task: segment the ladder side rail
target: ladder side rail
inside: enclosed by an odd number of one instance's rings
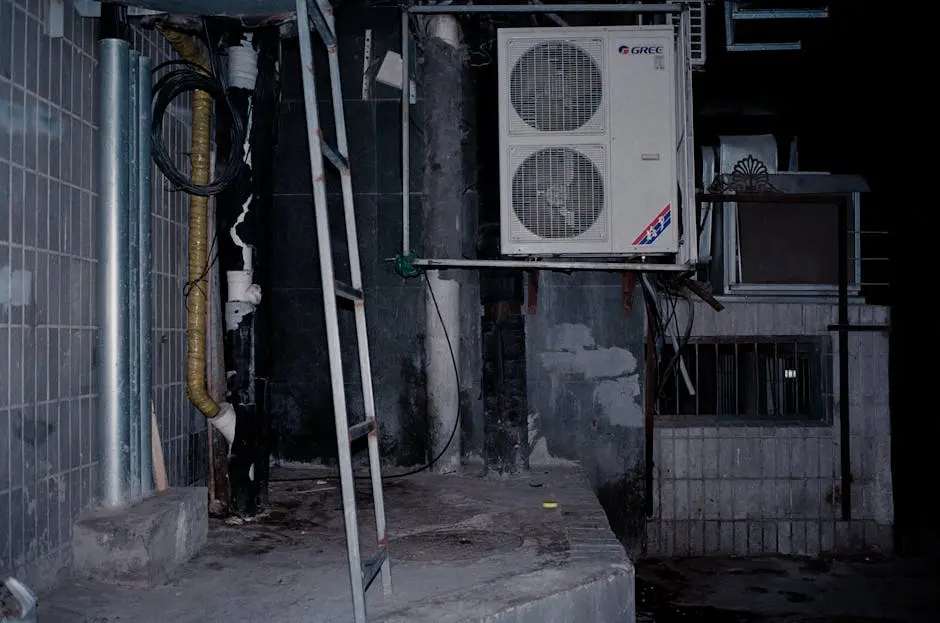
[[[335,290],[330,287],[335,277],[331,248],[323,156],[320,143],[322,132],[319,124],[309,16],[307,0],[296,0],[296,12],[301,60],[302,79],[317,232],[317,236],[331,381],[346,535],[348,561],[355,623],[366,623],[365,596],[361,576],[362,572],[355,495],[355,485],[351,463],[351,450],[348,438],[348,425]]]
[[[376,421],[376,416],[365,308],[361,301],[355,304],[355,315],[362,389],[366,421]],[[388,541],[380,458],[378,443],[378,425],[377,421],[367,439],[370,462],[370,477],[372,488],[378,546],[387,550]],[[353,288],[362,291],[362,277],[355,215],[350,162],[350,166],[341,171],[341,182],[352,283]],[[335,42],[328,49],[328,55],[332,96],[337,139],[337,151],[349,163],[348,137],[346,129],[338,49]],[[383,590],[386,595],[392,592],[389,555],[385,555],[382,565],[382,578]],[[315,0],[326,17],[328,27],[335,30],[334,17],[328,0]]]

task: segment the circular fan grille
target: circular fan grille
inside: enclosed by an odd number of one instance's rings
[[[513,107],[522,120],[539,131],[573,131],[585,125],[594,115],[600,107],[602,98],[602,78],[600,69],[590,55],[577,45],[561,41],[553,41],[539,44],[525,52],[513,67],[510,78],[510,98]]]
[[[603,183],[600,172],[588,158],[574,149],[563,147],[553,147],[539,150],[526,158],[515,172],[512,183],[512,204],[514,212],[523,226],[538,237],[549,239],[572,238],[581,235],[595,224],[603,208]]]

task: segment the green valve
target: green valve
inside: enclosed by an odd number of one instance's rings
[[[420,269],[414,264],[415,256],[413,252],[408,255],[398,254],[395,257],[394,262],[395,272],[404,278],[413,278],[418,277],[421,273]]]

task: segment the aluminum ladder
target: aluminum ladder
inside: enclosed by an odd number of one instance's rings
[[[383,492],[363,290],[341,83],[335,24],[329,0],[296,0],[296,15],[302,70],[302,80],[311,172],[328,349],[350,579],[355,623],[366,623],[365,593],[380,572],[385,595],[392,593]],[[337,298],[351,301],[354,309],[365,416],[363,423],[349,426],[342,367]],[[355,493],[355,478],[352,470],[351,447],[354,441],[367,436],[372,490],[379,550],[364,562],[361,558]],[[324,156],[339,172],[352,283],[344,284],[335,278],[330,235],[324,167]],[[311,36],[311,26],[327,49],[337,144],[335,149],[325,141],[319,122]]]

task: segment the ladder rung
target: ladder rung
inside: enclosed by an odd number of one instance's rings
[[[380,547],[377,553],[371,558],[362,564],[362,568],[363,590],[368,590],[371,584],[377,576],[387,558],[388,552],[386,547]]]
[[[328,143],[324,140],[321,139],[321,148],[324,154],[331,163],[342,173],[346,173],[349,169],[347,159],[344,157]]]
[[[316,0],[307,0],[308,13],[310,20],[327,47],[333,46],[336,42],[335,38],[335,34],[329,25]]]
[[[354,288],[350,285],[337,280],[334,284],[336,296],[354,302],[362,302],[364,298],[362,291]]]
[[[368,435],[375,430],[375,419],[371,419],[349,427],[349,440],[351,444],[357,440]]]

